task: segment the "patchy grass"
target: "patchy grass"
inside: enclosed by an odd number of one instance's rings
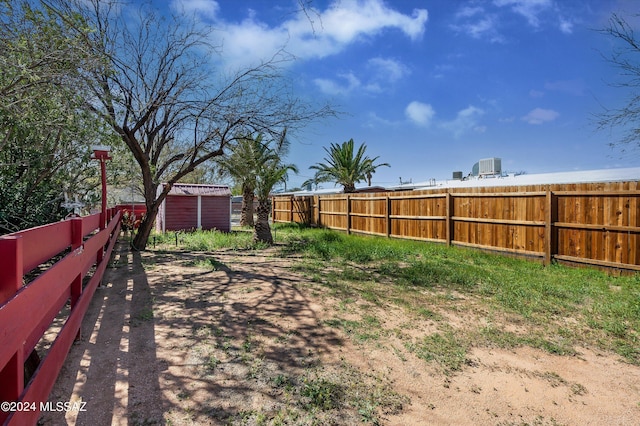
[[[203,383],[223,383],[230,389],[247,389],[272,398],[274,403],[262,405],[241,404],[227,410],[218,401],[200,400],[182,414],[191,421],[210,419],[221,424],[383,424],[387,415],[401,412],[410,400],[393,389],[398,365],[406,365],[414,374],[445,375],[445,389],[463,369],[478,367],[479,359],[470,354],[476,348],[514,348],[528,346],[559,355],[577,355],[580,347],[597,347],[617,353],[630,363],[639,364],[640,276],[615,278],[593,270],[570,269],[555,264],[547,268],[537,263],[453,247],[427,243],[357,236],[287,225],[275,227],[276,246],[257,255],[246,230],[223,236],[209,232],[180,237],[178,248],[170,238],[153,254],[170,262],[172,256],[182,255],[181,266],[224,272],[219,274],[197,273],[201,275],[229,278],[229,286],[220,285],[218,299],[210,297],[209,311],[200,318],[197,310],[188,320],[195,343],[190,349],[186,362]],[[275,295],[266,291],[272,283],[276,289],[282,275],[272,275],[258,286],[252,274],[245,282],[232,258],[255,263],[257,272],[263,262],[268,267],[291,268],[309,279],[295,275],[290,285],[306,297],[311,295],[324,306],[316,322],[304,326],[338,337],[326,344],[337,350],[349,338],[348,348],[375,354],[376,359],[392,359],[394,369],[354,367],[340,350],[333,362],[322,365],[320,355],[304,344],[305,330],[285,327],[263,301]],[[530,376],[547,382],[553,387],[564,387],[573,395],[586,395],[588,388],[550,371],[522,371]],[[183,388],[178,398],[190,403],[196,391]],[[308,317],[308,313],[295,313],[282,309],[282,318]],[[475,384],[468,389],[476,395],[488,391]],[[221,308],[228,297],[233,301],[231,310]],[[238,323],[231,314],[236,308],[241,315]],[[437,408],[428,401],[419,401],[424,407]],[[251,304],[258,306],[251,316]],[[186,279],[178,285],[188,286]]]
[[[360,314],[361,320],[332,319],[327,325],[341,329],[359,343],[377,341],[384,331],[383,325],[367,323],[366,313],[358,302],[379,307],[392,302],[419,319],[439,323],[439,331],[419,341],[404,340],[404,347],[426,361],[439,363],[446,371],[457,371],[465,361],[465,354],[474,346],[511,348],[521,346],[529,346],[562,355],[576,354],[576,346],[593,346],[616,353],[632,364],[640,365],[640,274],[627,277],[613,277],[594,269],[576,269],[554,264],[546,267],[536,262],[511,258],[475,250],[429,243],[344,234],[332,230],[307,228],[290,224],[275,224],[274,233],[280,256],[297,258],[293,269],[306,275],[312,283],[319,284],[328,295],[339,299],[339,311]],[[264,247],[253,245],[251,232],[244,230],[229,233],[211,232],[178,233],[178,250],[213,251],[218,249],[258,250]],[[446,320],[448,312],[462,313],[477,320],[462,327],[451,327]],[[224,267],[211,256],[194,261],[194,266],[214,270]],[[175,245],[175,233],[155,237],[161,250]]]
[[[248,230],[235,230],[229,233],[212,230],[211,231],[177,232],[157,233],[152,236],[152,240],[155,244],[157,249],[165,249],[178,248],[182,250],[193,251],[213,251],[219,249],[249,250],[265,248],[265,244],[257,244],[253,242],[253,234]]]
[[[314,229],[291,225],[277,226],[282,255],[303,257],[294,267],[330,290],[331,294],[342,298],[363,299],[373,303],[392,302],[424,318],[443,321],[442,314],[448,311],[463,311],[472,315],[479,310],[490,313],[501,325],[506,318],[527,331],[519,333],[488,325],[452,330],[428,337],[426,342],[412,343],[423,358],[443,363],[448,369],[456,370],[462,350],[452,349],[453,356],[438,355],[433,346],[469,348],[472,344],[503,347],[530,346],[561,355],[575,354],[574,346],[594,346],[615,352],[631,363],[640,365],[640,274],[626,277],[613,277],[594,269],[577,269],[555,264],[545,267],[539,263],[474,250],[435,244],[346,234],[324,229]],[[348,332],[358,328],[339,325]]]
[[[212,256],[208,256],[203,258],[198,258],[188,263],[187,266],[191,266],[211,271],[215,271],[225,269],[226,265],[216,259]]]

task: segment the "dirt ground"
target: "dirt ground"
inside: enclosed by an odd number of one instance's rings
[[[74,345],[50,397],[50,401],[86,402],[85,411],[43,413],[40,425],[128,425],[321,424],[450,425],[640,425],[640,368],[622,362],[618,356],[580,347],[577,356],[557,356],[532,348],[505,349],[477,348],[466,354],[463,369],[447,373],[436,363],[423,360],[407,349],[406,338],[431,333],[434,325],[428,319],[409,316],[398,304],[369,305],[365,299],[353,301],[351,309],[324,287],[291,271],[293,259],[282,257],[273,249],[259,252],[175,253],[130,253],[121,245],[85,318],[82,329],[83,338]],[[373,319],[357,340],[345,327],[334,327],[336,318],[363,322],[362,312]],[[366,339],[366,332],[375,333],[376,339]],[[462,325],[468,318],[452,318]]]

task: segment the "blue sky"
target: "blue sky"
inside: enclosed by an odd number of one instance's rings
[[[474,163],[483,158],[500,157],[505,171],[536,173],[640,166],[639,154],[622,154],[607,145],[621,136],[614,131],[597,131],[593,117],[605,107],[621,107],[631,94],[610,84],[621,81],[619,71],[601,57],[611,52],[613,40],[595,31],[604,27],[613,11],[636,23],[633,14],[640,13],[640,2],[625,0],[335,0],[174,0],[170,6],[196,13],[201,20],[217,29],[212,36],[223,43],[224,59],[230,66],[241,66],[249,62],[269,58],[282,47],[296,58],[286,65],[286,72],[293,78],[298,97],[329,102],[344,113],[341,117],[315,123],[291,138],[292,146],[289,161],[297,165],[301,173],[290,178],[289,187],[296,186],[314,174],[308,167],[326,157],[323,147],[353,138],[357,144],[366,143],[368,154],[392,165],[374,174],[373,185],[395,185],[401,180],[414,182],[450,178],[453,171],[470,172]],[[300,4],[307,4],[305,15]]]

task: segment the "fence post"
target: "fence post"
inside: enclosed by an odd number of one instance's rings
[[[321,221],[321,197],[319,196],[314,196],[314,202],[317,207],[316,225],[319,229],[322,226]]]
[[[5,303],[9,299],[14,296],[16,292],[22,288],[23,270],[23,242],[21,236],[7,236],[0,239],[0,279],[0,305]],[[17,401],[24,388],[24,361],[23,346],[10,349],[16,351],[5,366],[0,366],[0,384],[0,401]],[[8,412],[0,411],[0,423],[4,423],[9,414]]]
[[[290,218],[289,222],[292,223],[294,222],[294,216],[293,212],[294,206],[294,198],[292,195],[290,198]]]
[[[544,265],[548,265],[552,262],[554,254],[557,254],[557,230],[554,225],[557,220],[558,208],[557,197],[549,187],[547,187],[546,194],[545,230],[545,250]]]
[[[391,235],[391,199],[388,194],[386,197],[386,225],[387,237],[388,239]]]
[[[2,304],[10,298],[22,287],[23,271],[23,242],[21,236],[7,236],[0,238],[0,270],[0,304]]]
[[[351,200],[349,195],[346,195],[346,199],[347,219],[347,234],[351,234]]]
[[[448,190],[445,197],[446,211],[445,233],[446,245],[450,246],[454,238],[454,233],[453,222],[452,218],[454,213],[454,207],[453,202],[454,198]]]
[[[272,221],[274,224],[277,220],[276,216],[277,214],[275,207],[276,207],[276,198],[277,197],[273,196],[271,198],[271,207]]]
[[[71,235],[71,249],[75,250],[81,247],[83,243],[83,222],[82,218],[72,218]],[[70,287],[71,298],[70,305],[72,311],[77,304],[82,292],[82,275],[83,271],[79,271],[78,275],[73,280]],[[76,340],[81,339],[80,328],[76,336]]]

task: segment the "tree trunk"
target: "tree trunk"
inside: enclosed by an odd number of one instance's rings
[[[355,184],[353,183],[348,183],[343,185],[344,187],[344,193],[354,193],[355,191]]]
[[[153,229],[155,220],[157,216],[159,203],[156,199],[156,202],[152,203],[151,206],[147,205],[147,211],[144,218],[141,222],[136,233],[134,238],[131,244],[134,251],[141,251],[145,250],[151,233]]]
[[[269,244],[273,244],[273,239],[269,223],[269,216],[271,205],[268,198],[265,200],[260,200],[257,209],[257,221],[255,225],[253,237],[253,242],[260,242]]]
[[[140,224],[133,240],[130,245],[134,251],[143,251],[145,250],[158,213],[160,204],[164,201],[171,187],[170,185],[166,185],[161,193],[157,195],[158,183],[154,181],[152,173],[152,168],[148,161],[148,157],[143,156],[140,165],[142,174],[144,198],[147,211],[143,220],[141,220]]]
[[[242,201],[240,222],[240,226],[254,226],[254,192],[253,188],[247,185],[243,185],[243,196]]]

